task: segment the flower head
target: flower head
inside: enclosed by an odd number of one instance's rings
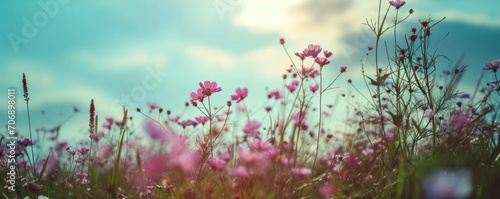
[[[193,92],[190,94],[191,100],[191,102],[197,102],[195,101],[203,102],[203,100],[206,96],[207,97],[203,92],[203,89],[200,88],[196,91],[198,92]]]
[[[314,93],[318,90],[319,86],[319,84],[315,84],[310,86],[310,91]]]
[[[405,5],[406,2],[403,0],[391,0],[390,3],[390,5],[396,7],[394,8],[398,9],[404,5]]]
[[[311,56],[309,57],[316,58],[321,51],[323,49],[318,45],[309,44],[307,48],[303,50],[303,55],[306,57]]]
[[[23,95],[25,100],[28,101],[29,101],[28,89],[26,77],[24,73],[23,72],[23,77],[22,81],[23,89],[24,94]]]
[[[237,93],[233,95],[231,95],[231,100],[236,101],[236,103],[239,103],[240,102],[247,97],[248,93],[248,89],[246,88],[237,88],[235,92]]]
[[[323,52],[325,57],[327,58],[331,57],[333,53],[327,50],[326,50],[324,51]]]
[[[275,98],[277,100],[283,98],[283,95],[281,91],[279,90],[274,90],[268,93],[268,98]]]
[[[320,65],[320,67],[322,67],[329,64],[330,62],[327,58],[321,57],[316,57],[315,60],[316,63]]]
[[[94,126],[95,114],[95,110],[94,101],[95,100],[91,99],[90,110],[89,108],[90,117],[89,121],[90,133],[93,134],[94,132]]]
[[[341,74],[342,73],[346,72],[347,68],[347,66],[342,66],[340,69]]]
[[[249,120],[243,128],[243,132],[248,136],[250,137],[254,137],[258,138],[260,137],[259,134],[260,134],[259,129],[261,125],[259,121],[255,120]]]
[[[482,69],[485,70],[491,70],[495,73],[497,72],[500,67],[500,59],[496,59],[486,63],[484,68]]]
[[[202,90],[202,93],[207,96],[211,96],[212,93],[219,92],[222,90],[221,87],[216,87],[219,85],[216,82],[212,81],[205,81],[204,83],[200,82],[199,84]]]
[[[280,38],[280,44],[283,45],[285,44],[285,39],[284,38]]]

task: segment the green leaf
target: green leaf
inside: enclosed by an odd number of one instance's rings
[[[40,183],[41,181],[46,168],[48,161],[49,158],[51,153],[50,152],[45,160],[44,164],[40,173],[37,179],[37,183]]]

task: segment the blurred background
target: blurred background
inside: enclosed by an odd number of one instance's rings
[[[218,82],[223,90],[213,98],[224,104],[237,87],[249,87],[249,96],[246,102],[249,108],[258,108],[267,95],[266,88],[272,89],[281,88],[282,74],[291,63],[279,42],[279,38],[285,38],[287,50],[292,54],[303,49],[309,44],[318,44],[325,50],[332,51],[331,64],[325,69],[326,75],[333,77],[338,74],[340,66],[348,66],[347,73],[336,83],[340,88],[332,91],[334,96],[352,89],[347,84],[347,78],[362,85],[361,62],[368,52],[367,47],[376,44],[373,35],[364,24],[366,20],[376,19],[378,4],[377,0],[317,0],[313,1],[285,0],[189,0],[161,1],[157,0],[139,1],[102,1],[41,0],[37,1],[6,1],[0,8],[0,69],[1,73],[0,112],[5,115],[0,117],[1,133],[5,136],[7,88],[17,88],[17,127],[20,138],[28,136],[26,107],[22,95],[22,73],[26,74],[29,88],[32,128],[50,128],[62,123],[60,140],[76,141],[88,136],[88,111],[91,98],[95,100],[96,109],[101,121],[106,117],[121,118],[123,105],[134,112],[137,107],[147,109],[147,102],[155,102],[165,109],[180,113],[189,99],[189,93],[196,90],[200,81],[210,80]],[[439,47],[439,52],[449,58],[441,60],[437,74],[450,69],[461,55],[465,55],[463,63],[469,66],[461,90],[472,91],[486,62],[500,57],[500,14],[498,10],[500,2],[493,0],[474,2],[466,0],[409,0],[399,10],[399,18],[406,16],[411,8],[415,11],[398,30],[400,39],[409,34],[411,27],[420,27],[419,21],[431,18],[436,21],[446,17],[444,21],[432,29],[432,43]],[[390,44],[393,40],[391,33],[382,39]],[[389,23],[397,11],[391,6]],[[390,3],[382,0],[382,7],[384,11]],[[79,111],[68,119],[76,107]]]

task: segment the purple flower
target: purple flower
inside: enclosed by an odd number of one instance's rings
[[[500,67],[500,59],[496,59],[486,63],[484,68],[482,69],[485,70],[491,70],[496,73],[497,71]]]
[[[397,9],[401,8],[404,4],[405,5],[406,2],[403,0],[391,0],[390,3],[390,5],[395,7]]]
[[[323,49],[318,45],[309,44],[307,48],[303,50],[303,56],[307,57],[309,56],[313,58],[316,58],[321,51]]]
[[[330,62],[327,58],[321,57],[316,57],[315,60],[316,63],[320,65],[320,67],[322,67],[329,64]]]
[[[272,144],[268,142],[259,140],[258,141],[250,142],[248,142],[248,147],[253,150],[258,151],[267,151],[271,149],[272,149]]]
[[[243,132],[247,135],[246,136],[252,137],[256,137],[256,138],[260,137],[260,134],[259,129],[261,125],[259,121],[255,120],[249,120],[243,128]]]

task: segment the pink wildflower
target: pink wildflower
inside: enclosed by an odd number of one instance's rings
[[[292,93],[296,90],[296,85],[292,84],[288,84],[284,86]]]
[[[193,92],[190,94],[191,100],[191,102],[197,101],[202,102],[205,97],[208,97],[203,93],[203,89],[199,88],[198,90],[197,88],[197,92]]]
[[[285,39],[284,38],[280,38],[280,44],[283,45],[285,44]]]
[[[325,50],[326,51],[323,51],[325,57],[327,58],[331,57],[333,53],[329,51]]]
[[[320,67],[322,67],[329,64],[330,62],[327,58],[321,57],[316,57],[315,60],[316,63],[320,65]]]
[[[315,93],[318,89],[319,88],[319,84],[314,84],[316,85],[311,85],[310,88],[311,92]]]
[[[275,98],[277,100],[283,98],[283,95],[280,90],[274,90],[268,93],[268,98]]]
[[[241,166],[242,165],[238,166],[238,167],[231,170],[232,175],[239,177],[246,178],[250,176],[250,172],[248,170],[245,166]]]
[[[111,145],[103,145],[99,147],[99,154],[102,158],[107,159],[112,152],[112,148],[113,149]]]
[[[449,120],[451,124],[452,125],[456,128],[454,129],[461,129],[467,125],[470,120],[467,113],[463,111],[457,110],[450,112],[450,116]]]
[[[500,59],[496,59],[486,63],[484,68],[482,69],[485,70],[491,70],[495,73],[497,72],[500,67]]]
[[[259,121],[255,120],[249,120],[243,128],[243,132],[247,135],[246,136],[259,138],[260,137],[259,133],[260,135],[259,129],[261,125]]]
[[[394,8],[398,9],[404,5],[405,5],[406,2],[403,0],[391,0],[390,3],[390,5],[396,7]]]
[[[253,150],[258,151],[267,151],[271,149],[273,147],[271,143],[265,141],[257,140],[259,141],[248,142],[248,147]]]
[[[301,127],[302,130],[306,130],[308,129],[308,125],[306,124],[305,117],[305,113],[303,112],[300,112],[296,113],[296,114],[292,116],[292,118],[294,121],[294,125],[297,126]]]
[[[231,99],[232,101],[236,101],[236,103],[240,103],[241,101],[247,97],[248,93],[248,89],[246,88],[237,88],[235,92],[237,93],[233,95],[231,95]]]
[[[340,69],[341,74],[342,73],[346,72],[347,68],[346,66],[342,66]]]
[[[152,110],[159,108],[159,105],[157,103],[153,102],[147,102],[148,107]]]
[[[173,136],[174,138],[174,131],[168,126],[163,126],[155,121],[153,120],[147,120],[144,127],[151,139],[161,141],[166,142],[172,139]]]
[[[68,142],[64,141],[62,142],[60,142],[56,144],[55,150],[59,152],[60,151],[64,150],[65,149],[68,147]]]
[[[216,82],[212,81],[205,81],[204,83],[200,82],[199,84],[202,89],[202,93],[207,96],[211,96],[212,93],[219,92],[222,90],[221,87],[216,87],[218,86]]]
[[[302,53],[297,52],[294,54],[302,60],[304,60],[306,56]]]
[[[311,56],[309,57],[316,58],[321,51],[322,49],[319,45],[315,45],[310,44],[307,48],[303,50],[303,55],[306,57]]]
[[[207,162],[207,166],[208,164],[212,170],[217,171],[224,170],[226,164],[227,163],[219,159],[214,158],[210,157],[212,158],[208,158],[206,162]]]
[[[195,120],[203,125],[208,121],[210,120],[209,117],[205,116],[198,116],[200,117],[196,117]]]

